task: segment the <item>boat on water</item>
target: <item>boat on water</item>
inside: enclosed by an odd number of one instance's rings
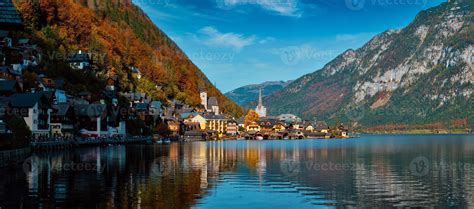
[[[256,136],[256,138],[254,139],[259,140],[264,140],[264,137],[262,136]]]

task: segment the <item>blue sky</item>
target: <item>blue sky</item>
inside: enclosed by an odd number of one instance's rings
[[[158,27],[168,34],[221,91],[226,92],[244,85],[260,83],[265,81],[288,80],[296,79],[302,75],[316,71],[341,53],[350,48],[355,49],[360,47],[375,35],[388,29],[399,29],[410,23],[419,11],[438,5],[446,0],[132,0],[135,4],[141,7]]]

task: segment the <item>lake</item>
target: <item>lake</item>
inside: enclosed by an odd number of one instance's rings
[[[389,207],[474,207],[474,135],[362,135],[361,138],[350,139],[274,141],[234,141],[200,142],[164,145],[144,145],[110,146],[35,154],[18,169],[1,169],[0,174],[0,208],[204,208],[282,208]]]

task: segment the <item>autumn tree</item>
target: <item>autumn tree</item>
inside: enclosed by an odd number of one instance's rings
[[[256,122],[259,118],[259,116],[257,112],[254,110],[252,109],[248,111],[245,117],[245,126],[247,126],[251,124],[252,122]]]

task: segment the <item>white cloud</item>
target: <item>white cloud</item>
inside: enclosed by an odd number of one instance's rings
[[[222,1],[223,5],[218,6],[231,7],[239,5],[256,5],[261,7],[266,10],[274,12],[280,15],[286,16],[297,17],[301,17],[301,13],[299,8],[298,5],[298,0],[219,0]]]
[[[276,39],[272,37],[267,37],[265,38],[264,38],[260,40],[259,39],[259,44],[264,44],[275,41]]]
[[[213,46],[218,46],[229,47],[234,49],[238,51],[247,46],[254,44],[256,40],[256,38],[253,34],[253,36],[245,37],[244,35],[235,33],[223,33],[219,31],[215,28],[211,26],[207,26],[207,27],[202,28],[199,32],[204,36],[200,38],[206,45]]]

